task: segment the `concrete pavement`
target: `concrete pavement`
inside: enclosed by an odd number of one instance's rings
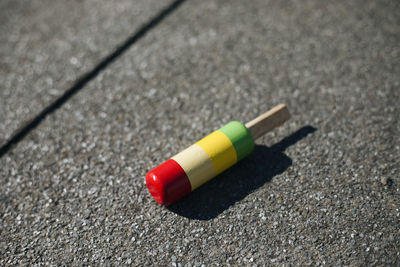
[[[0,159],[1,228],[1,263],[7,265],[19,263],[46,263],[76,265],[120,264],[186,266],[217,265],[395,265],[399,263],[399,163],[400,147],[397,142],[400,132],[399,115],[399,4],[395,1],[339,1],[330,3],[318,1],[208,1],[185,2],[63,105],[49,116]],[[288,123],[257,141],[255,153],[172,207],[161,207],[150,196],[144,183],[144,176],[148,170],[232,119],[245,122],[278,103],[287,103],[293,117]]]

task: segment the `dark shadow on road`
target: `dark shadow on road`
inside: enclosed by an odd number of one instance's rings
[[[181,4],[187,0],[176,0],[156,15],[146,24],[140,28],[131,36],[122,43],[112,52],[98,63],[93,69],[79,78],[74,85],[65,91],[64,94],[54,100],[51,104],[46,107],[38,114],[18,129],[4,145],[0,147],[0,158],[12,148],[12,146],[20,142],[23,138],[40,124],[45,118],[45,117],[54,112],[73,96],[85,87],[87,83],[94,79],[97,75],[105,69],[131,47],[135,43],[146,35],[151,30],[161,22],[181,5]]]
[[[285,149],[294,144],[316,130],[316,128],[309,126],[305,126],[289,136],[274,145],[270,147],[256,145],[254,152],[247,158],[243,160],[233,167],[209,182],[197,189],[181,200],[167,208],[171,211],[177,214],[191,219],[206,220],[214,218],[234,204],[244,198],[249,194],[273,179],[273,177],[282,173],[292,165],[292,160],[283,153]]]

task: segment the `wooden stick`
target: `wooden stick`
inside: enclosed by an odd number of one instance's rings
[[[282,124],[290,118],[290,114],[285,104],[280,104],[265,113],[246,123],[245,125],[249,130],[253,136],[254,140],[262,136],[276,127]]]

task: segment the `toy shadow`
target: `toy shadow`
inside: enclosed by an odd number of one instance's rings
[[[239,162],[234,166],[220,175],[194,191],[176,203],[166,208],[177,214],[191,219],[204,220],[208,220],[214,218],[233,205],[244,198],[249,194],[273,179],[273,177],[282,173],[292,165],[292,160],[283,153],[285,149],[294,144],[316,130],[316,128],[309,126],[305,126],[289,136],[274,145],[270,147],[260,145],[256,145],[253,153],[247,158]]]

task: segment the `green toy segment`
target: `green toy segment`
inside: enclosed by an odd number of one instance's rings
[[[227,124],[218,130],[227,136],[232,143],[236,151],[237,155],[237,161],[241,160],[250,154],[254,149],[254,141],[252,136],[249,130],[245,126],[245,125],[240,122],[236,121],[232,121]]]

